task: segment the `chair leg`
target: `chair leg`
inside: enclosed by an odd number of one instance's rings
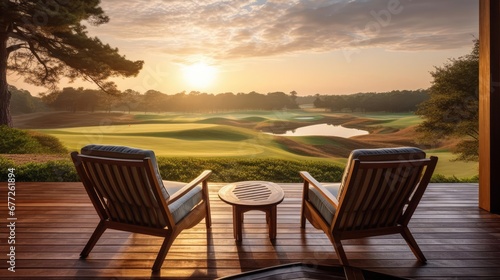
[[[306,204],[305,200],[307,199],[307,195],[308,187],[309,185],[307,181],[304,181],[302,200],[300,218],[300,224],[301,228],[305,228],[306,221],[305,212],[305,206],[306,208],[305,202]]]
[[[207,229],[211,227],[211,213],[209,196],[208,189],[208,184],[205,180],[203,183],[204,198],[206,209],[205,223]]]
[[[416,257],[420,262],[425,263],[427,261],[423,253],[420,249],[416,241],[410,231],[407,227],[403,227],[403,229],[401,232],[401,234]]]
[[[349,265],[349,263],[341,242],[332,236],[329,236],[330,239],[334,247],[336,253],[339,259],[339,261],[342,265],[347,266]]]
[[[82,258],[86,258],[93,248],[106,229],[106,227],[103,221],[100,221],[92,235],[88,241],[86,245],[80,254],[81,259]]]
[[[207,229],[211,227],[211,213],[209,201],[208,200],[204,203],[206,203],[206,214],[205,219],[206,227]]]
[[[305,202],[303,199],[302,204],[300,216],[300,226],[301,228],[305,228],[306,224],[305,209],[306,205],[305,207]]]
[[[172,244],[175,239],[175,236],[171,233],[165,237],[156,259],[152,268],[152,271],[159,271]]]

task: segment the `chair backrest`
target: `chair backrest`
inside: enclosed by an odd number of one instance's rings
[[[156,157],[154,151],[125,146],[109,145],[90,144],[85,146],[80,150],[83,155],[120,159],[141,159],[150,158],[153,166],[155,176],[161,189],[163,195],[165,199],[169,199],[169,195],[163,184],[162,178],[160,174],[158,166]]]
[[[147,157],[141,159],[133,155],[129,155],[132,159],[79,154],[75,151],[72,156],[77,171],[101,219],[132,225],[157,228],[172,227],[173,219],[169,211],[162,191],[163,185],[160,186],[151,158]]]
[[[423,151],[416,148],[395,148],[393,149],[378,149],[371,151],[361,151],[351,157],[345,172],[345,177],[342,183],[342,194],[339,194],[339,205],[332,223],[332,229],[343,231],[356,231],[390,227],[408,223],[420,200],[429,182],[438,159],[434,156],[427,160]]]
[[[348,158],[346,167],[345,167],[338,193],[338,200],[342,196],[344,187],[346,184],[347,178],[349,174],[351,166],[354,160],[358,159],[364,161],[380,161],[399,160],[422,159],[426,157],[426,153],[422,150],[418,148],[414,147],[399,147],[395,148],[389,148],[367,149],[359,149],[353,150],[350,154]]]

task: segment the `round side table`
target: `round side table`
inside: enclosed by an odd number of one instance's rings
[[[260,181],[243,181],[226,185],[220,189],[218,195],[221,200],[231,205],[233,209],[233,229],[234,237],[238,243],[242,240],[242,232],[243,214],[248,211],[253,210],[258,210],[266,213],[266,219],[269,229],[269,236],[271,240],[275,240],[277,233],[277,205],[283,201],[284,197],[284,193],[280,186],[272,182]]]

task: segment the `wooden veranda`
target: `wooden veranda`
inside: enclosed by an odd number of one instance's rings
[[[300,227],[301,184],[280,184],[285,192],[285,199],[278,207],[278,221],[277,238],[274,244],[269,241],[264,213],[251,211],[245,214],[242,244],[236,244],[233,237],[231,206],[224,203],[216,196],[223,183],[209,183],[212,213],[212,227],[207,236],[204,222],[182,233],[175,241],[163,265],[160,275],[152,275],[151,268],[162,240],[155,237],[110,230],[105,233],[87,259],[80,259],[78,255],[93,231],[99,219],[85,192],[81,183],[16,183],[15,216],[10,216],[7,207],[7,183],[1,183],[0,196],[3,201],[0,216],[4,223],[0,228],[0,278],[17,279],[128,279],[170,278],[213,279],[252,270],[283,264],[298,262],[309,264],[338,265],[338,259],[331,244],[325,235],[308,224],[304,231]],[[430,184],[410,224],[410,228],[428,260],[426,265],[419,264],[402,238],[396,235],[345,241],[345,248],[352,265],[363,269],[414,279],[500,279],[500,215],[490,213],[478,208],[478,184]],[[15,246],[15,272],[8,271],[10,246]],[[15,218],[14,245],[8,245],[8,238],[13,234],[7,225]]]

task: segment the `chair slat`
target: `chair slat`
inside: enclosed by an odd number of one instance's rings
[[[390,195],[388,196],[387,205],[383,206],[386,210],[386,214],[381,217],[381,221],[380,225],[388,227],[395,225],[394,221],[396,216],[401,215],[395,207],[396,203],[401,199],[401,194],[406,184],[405,178],[408,170],[403,166],[399,166],[390,170],[392,171],[386,173],[387,179],[390,183],[385,185],[384,187],[388,187]]]
[[[102,179],[99,175],[98,171],[98,167],[95,163],[91,162],[83,162],[87,172],[88,172],[89,178],[92,184],[92,186],[98,195],[100,199],[102,206],[106,211],[107,215],[111,218],[117,217],[117,213],[115,209],[109,206],[107,201],[110,196],[107,190],[103,186]]]
[[[367,187],[369,196],[365,203],[362,210],[363,212],[363,219],[359,223],[361,229],[370,228],[372,225],[371,221],[373,216],[378,217],[379,213],[379,209],[375,207],[376,203],[380,200],[379,194],[384,192],[381,188],[381,184],[383,181],[383,176],[384,172],[382,170],[372,169],[373,174],[370,179],[370,185],[373,187]]]
[[[162,215],[158,210],[158,203],[154,201],[156,199],[150,191],[144,191],[151,188],[147,177],[144,168],[133,167],[129,166],[114,166],[106,164],[94,163],[85,163],[87,169],[98,194],[104,199],[103,206],[109,214],[110,218],[114,221],[138,225],[147,226],[163,227],[165,219],[162,219],[158,216]]]
[[[116,192],[116,189],[112,186],[114,182],[112,182],[106,173],[109,166],[102,164],[95,163],[94,166],[96,171],[96,175],[100,178],[99,179],[100,184],[98,184],[105,192],[107,196],[108,201],[106,206],[110,208],[112,213],[111,218],[116,221],[127,221],[127,208],[126,210],[120,202],[119,204],[119,198]]]
[[[415,192],[419,185],[419,181],[421,178],[421,176],[423,169],[420,165],[420,167],[413,167],[412,171],[407,180],[407,185],[403,194],[402,195],[402,199],[398,201],[396,206],[395,207],[402,213],[397,217],[395,218],[398,219],[394,221],[394,224],[399,224],[406,208],[411,199],[412,194]]]
[[[122,186],[118,188],[120,193],[120,195],[122,198],[121,203],[125,205],[127,204],[131,205],[133,202],[132,195],[130,191],[130,188],[123,186],[128,186],[127,182],[125,178],[125,173],[128,173],[128,169],[126,167],[122,167],[115,165],[111,165],[111,169],[113,174],[112,176],[115,185],[120,186]],[[133,220],[136,214],[134,210],[127,207],[126,209],[125,207],[126,214],[128,218],[127,220]]]

